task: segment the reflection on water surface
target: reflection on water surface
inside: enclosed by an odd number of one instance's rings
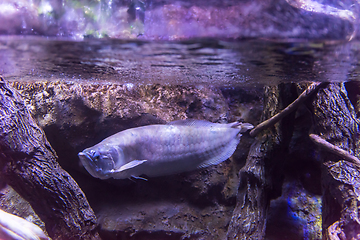
[[[358,55],[359,43],[355,41],[334,43],[322,42],[277,42],[261,40],[249,40],[229,42],[216,40],[206,40],[175,42],[163,42],[129,41],[105,39],[89,39],[82,41],[73,41],[57,39],[34,37],[21,37],[1,36],[0,41],[0,74],[10,80],[26,81],[31,80],[73,80],[108,81],[122,83],[138,83],[199,84],[207,84],[225,86],[262,85],[275,84],[279,82],[318,81],[340,81],[357,80],[358,72]]]

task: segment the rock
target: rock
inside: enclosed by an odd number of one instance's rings
[[[163,123],[179,119],[191,118],[208,120],[214,122],[224,122],[240,120],[257,125],[261,108],[262,89],[224,89],[208,86],[200,86],[144,85],[80,82],[12,82],[13,86],[21,92],[31,113],[44,130],[49,141],[59,156],[58,160],[64,169],[68,171],[78,183],[86,195],[99,220],[103,239],[133,238],[140,239],[177,239],[181,238],[202,239],[214,238],[223,240],[234,208],[238,182],[238,172],[245,160],[251,139],[244,136],[237,150],[230,159],[216,166],[209,167],[201,170],[164,177],[150,178],[146,181],[140,180],[110,180],[104,181],[91,177],[79,163],[77,153],[87,147],[94,145],[106,137],[125,129],[150,124]]]
[[[0,33],[7,34],[38,34],[48,36],[70,37],[81,40],[85,37],[107,37],[124,39],[171,40],[214,37],[232,39],[261,37],[278,39],[285,38],[326,39],[349,39],[355,36],[358,23],[356,16],[358,4],[353,1],[304,1],[290,0],[252,1],[189,1],[183,0],[175,1],[107,1],[103,2],[85,1],[68,1],[64,2],[51,0],[37,1],[25,1],[3,0],[0,4],[0,18],[1,22]]]
[[[155,84],[141,85],[104,82],[42,82],[12,82],[13,87],[19,90],[32,114],[42,128],[59,157],[58,161],[75,179],[85,193],[100,223],[100,234],[103,239],[224,239],[236,202],[236,197],[239,181],[238,172],[244,164],[252,139],[244,135],[236,151],[230,159],[218,165],[192,172],[163,177],[151,178],[146,181],[139,179],[109,180],[105,181],[91,177],[80,164],[77,156],[78,152],[121,130],[149,124],[163,123],[179,119],[193,118],[219,122],[244,121],[257,125],[262,109],[262,88],[240,88],[226,87],[165,85]],[[321,191],[318,166],[312,160],[313,150],[306,134],[310,125],[308,117],[304,116],[290,145],[293,152],[285,170],[286,179],[281,196],[271,202],[267,225],[266,238],[277,239],[279,231],[294,239],[310,238],[315,239],[319,236],[321,227],[320,198]],[[12,195],[4,192],[2,206],[10,200]],[[302,107],[299,113],[308,113]]]
[[[286,181],[283,186],[283,192],[282,196],[272,201],[271,202],[266,231],[266,239],[272,240],[273,239],[279,239],[279,231],[285,239],[322,239],[322,223],[321,212],[322,200],[321,195],[315,195],[307,191],[299,182],[293,181]]]

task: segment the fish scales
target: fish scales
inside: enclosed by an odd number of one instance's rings
[[[112,177],[120,179],[145,175],[149,177],[153,177],[167,175],[194,170],[200,168],[216,164],[226,160],[233,154],[240,140],[241,133],[253,127],[250,123],[238,123],[220,124],[197,120],[186,120],[184,121],[177,121],[164,125],[151,125],[125,130],[109,137],[98,144],[79,153],[80,160],[91,175],[104,179]]]
[[[219,131],[210,132],[205,128],[200,128],[194,129],[194,127],[188,126],[172,126],[170,125],[165,127],[153,126],[148,127],[145,129],[140,128],[137,140],[134,144],[139,154],[138,159],[154,159],[167,162],[170,158],[174,159],[183,158],[182,155],[190,153],[199,157],[209,151],[214,151],[224,146],[223,142],[227,143],[233,140],[238,133],[238,130],[233,131],[229,134],[224,133],[223,129],[219,129]],[[219,137],[223,137],[222,141],[218,141]]]

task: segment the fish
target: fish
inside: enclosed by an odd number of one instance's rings
[[[11,240],[47,240],[51,238],[47,237],[40,227],[22,218],[12,214],[6,212],[0,209],[0,239]]]
[[[127,129],[110,136],[99,143],[78,153],[79,158],[82,164],[85,168],[93,177],[102,179],[115,178],[113,179],[139,178],[144,175],[148,177],[155,177],[176,174],[195,170],[218,164],[228,159],[235,151],[240,141],[241,134],[253,128],[252,124],[235,122],[226,124],[214,123],[202,120],[178,120],[165,124],[160,124],[150,125]]]

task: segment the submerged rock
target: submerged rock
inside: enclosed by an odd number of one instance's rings
[[[77,153],[85,148],[93,145],[113,134],[125,129],[151,124],[164,123],[180,119],[202,119],[220,123],[242,121],[257,125],[262,108],[262,89],[252,88],[225,88],[209,86],[183,86],[152,84],[148,85],[121,84],[106,82],[102,83],[84,82],[45,82],[12,82],[13,86],[20,91],[31,113],[45,132],[47,137],[59,156],[58,161],[73,177],[84,192],[97,217],[100,227],[100,234],[103,239],[225,239],[236,202],[239,180],[238,172],[244,164],[252,140],[244,134],[236,151],[229,159],[218,165],[195,171],[167,176],[149,178],[145,181],[140,179],[115,179],[101,180],[90,176],[80,163]],[[298,119],[302,124],[297,125],[294,137],[291,141],[291,152],[285,167],[285,183],[282,188],[282,196],[271,201],[267,222],[266,239],[276,239],[287,236],[293,239],[318,239],[321,234],[321,202],[320,172],[318,163],[313,161],[313,149],[307,137],[311,119],[301,113],[307,112],[300,108]],[[13,206],[6,201],[11,201],[11,193],[3,193],[0,198],[2,206]],[[281,188],[281,181],[277,186]]]
[[[321,210],[322,200],[321,195],[316,195],[306,190],[299,182],[293,181],[286,181],[283,187],[283,192],[282,196],[272,201],[271,201],[266,232],[266,239],[271,240],[279,239],[279,232],[281,232],[281,236],[285,239],[305,239],[314,240],[322,238],[322,225]]]
[[[147,182],[140,179],[107,180],[105,181],[91,177],[80,164],[77,153],[87,147],[94,145],[108,136],[125,129],[151,124],[164,123],[175,120],[191,118],[223,123],[237,121],[243,121],[257,124],[261,110],[261,89],[251,90],[231,88],[227,89],[205,86],[137,85],[129,84],[77,82],[13,82],[13,86],[21,92],[33,116],[44,130],[49,141],[58,154],[60,163],[76,180],[86,195],[99,220],[102,237],[106,239],[178,239],[182,238],[197,239],[221,239],[225,237],[234,206],[239,179],[237,174],[246,157],[251,139],[243,135],[237,150],[230,159],[218,165],[190,172],[168,176],[149,178]]]
[[[115,179],[101,180],[90,176],[80,163],[77,153],[85,148],[93,145],[113,134],[125,129],[151,124],[164,123],[180,119],[201,119],[221,123],[239,121],[249,122],[254,125],[258,124],[262,107],[262,89],[252,88],[225,88],[209,86],[182,86],[154,84],[146,85],[122,84],[106,82],[101,83],[91,82],[12,82],[13,86],[20,91],[31,113],[46,133],[46,135],[59,157],[58,161],[73,177],[84,192],[97,217],[100,227],[100,234],[103,239],[225,239],[236,202],[239,180],[238,172],[244,164],[252,140],[244,134],[236,151],[229,159],[218,165],[195,171],[167,176],[150,178],[146,181],[139,179]],[[308,116],[303,114],[306,110],[299,108],[296,131],[290,145],[291,152],[285,167],[285,183],[282,188],[282,196],[271,201],[267,224],[266,239],[272,239],[287,236],[293,239],[317,239],[321,234],[321,214],[320,210],[321,200],[320,172],[318,164],[313,158],[313,148],[307,137],[311,120]],[[10,198],[4,198],[6,194],[0,198],[3,207]],[[281,181],[276,186],[281,188]]]

